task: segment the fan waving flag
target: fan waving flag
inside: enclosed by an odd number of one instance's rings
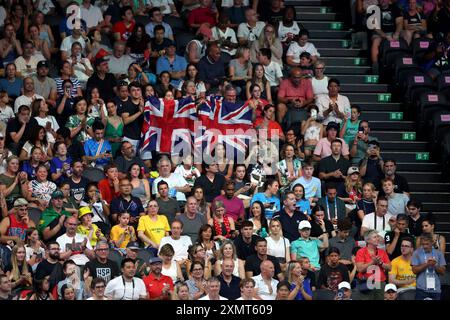
[[[194,122],[197,118],[196,113],[196,106],[192,98],[176,100],[161,99],[154,97],[150,97],[146,102],[144,109],[144,121],[141,133],[142,143],[141,152],[155,150],[162,153],[172,153],[178,150],[185,150],[190,151],[192,146]]]
[[[226,101],[221,96],[209,96],[206,101],[199,106],[198,117],[202,125],[201,129],[202,135],[196,133],[195,148],[198,153],[201,150],[205,154],[210,154],[217,143],[223,143],[227,151],[232,153],[226,155],[234,159],[244,157],[248,147],[250,139],[254,138],[252,131],[248,131],[252,128],[252,114],[253,110],[250,106],[240,103],[234,103]]]

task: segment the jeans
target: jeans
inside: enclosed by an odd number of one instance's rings
[[[415,300],[423,300],[426,298],[430,298],[433,300],[440,300],[441,293],[428,292],[421,289],[416,289],[416,293]]]

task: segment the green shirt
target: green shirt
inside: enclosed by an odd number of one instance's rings
[[[299,239],[291,243],[291,253],[296,255],[297,261],[301,257],[307,257],[315,268],[320,269],[320,263],[319,265],[320,257],[320,253],[319,249],[322,244],[322,241],[316,238],[310,238],[306,240],[300,237]]]
[[[349,146],[351,146],[358,132],[358,129],[360,124],[360,120],[357,120],[356,123],[354,123],[350,120],[352,119],[347,119],[346,125],[346,129],[344,134],[343,139]]]

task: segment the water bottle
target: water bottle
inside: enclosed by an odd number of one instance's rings
[[[260,235],[260,237],[265,238],[268,236],[267,232],[265,227],[264,226],[261,230]]]

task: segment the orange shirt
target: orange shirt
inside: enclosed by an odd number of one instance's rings
[[[283,131],[281,127],[278,122],[271,120],[269,122],[267,128],[262,127],[263,121],[264,123],[264,118],[257,118],[255,121],[253,126],[258,130],[262,129],[266,129],[268,130],[267,137],[270,139],[274,136],[282,137]]]

